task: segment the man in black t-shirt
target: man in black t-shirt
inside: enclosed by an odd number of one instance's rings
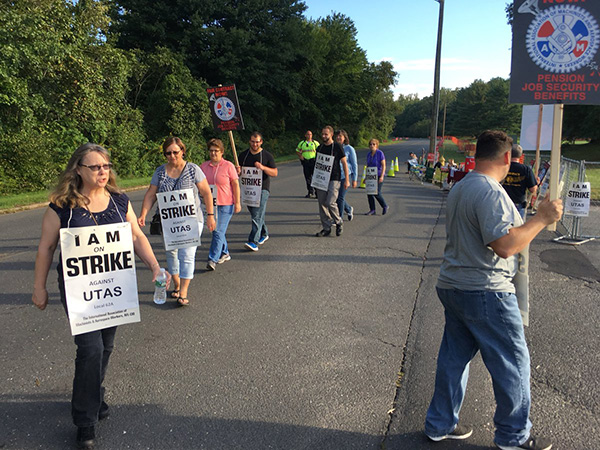
[[[270,194],[270,177],[276,177],[278,174],[274,158],[271,154],[262,148],[263,139],[262,134],[258,132],[254,132],[250,138],[250,148],[240,154],[238,159],[242,167],[255,167],[262,170],[262,181],[260,205],[257,207],[247,206],[252,218],[252,227],[245,247],[252,251],[258,251],[258,246],[263,244],[269,237],[268,231],[265,222],[265,216],[267,200]],[[237,173],[241,175],[241,167],[237,166]]]
[[[531,167],[520,163],[520,160],[523,153],[523,149],[520,145],[514,144],[511,151],[511,164],[507,175],[502,185],[511,199],[515,204],[521,216],[525,219],[527,203],[526,195],[528,191],[534,194],[537,189],[537,180]]]
[[[337,199],[341,183],[341,170],[340,163],[343,168],[345,176],[344,182],[347,190],[350,185],[350,181],[346,155],[342,146],[338,143],[333,141],[333,128],[327,125],[322,131],[323,142],[317,149],[317,160],[320,153],[325,155],[334,157],[332,166],[327,169],[331,172],[327,191],[316,188],[316,192],[318,201],[320,218],[322,225],[322,230],[315,235],[321,237],[330,235],[333,224],[336,224],[336,236],[341,236],[343,228],[342,229],[343,220],[340,214],[337,204]],[[319,163],[317,161],[316,170]]]

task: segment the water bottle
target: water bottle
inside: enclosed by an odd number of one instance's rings
[[[164,268],[160,268],[160,274],[156,278],[155,282],[154,303],[159,304],[164,304],[166,301],[166,291],[167,275]]]

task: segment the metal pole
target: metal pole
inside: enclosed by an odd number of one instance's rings
[[[440,3],[439,12],[438,33],[437,40],[436,59],[435,63],[434,84],[432,119],[430,135],[430,144],[429,153],[435,153],[436,146],[439,108],[440,71],[442,38],[443,20],[444,0],[436,0]]]

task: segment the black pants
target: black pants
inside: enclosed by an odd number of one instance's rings
[[[304,177],[305,177],[308,194],[315,195],[315,190],[311,185],[316,159],[317,158],[313,158],[308,160],[305,159],[301,161],[303,168]]]
[[[74,426],[86,427],[95,425],[98,421],[98,415],[104,404],[104,390],[103,383],[110,356],[113,350],[117,327],[111,327],[100,330],[81,334],[74,336],[74,341],[77,347],[76,354],[71,407]],[[62,305],[68,314],[64,285],[64,280],[59,270],[58,282]]]

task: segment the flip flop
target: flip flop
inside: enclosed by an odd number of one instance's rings
[[[177,300],[180,306],[189,306],[189,300],[187,298],[183,297],[179,297]]]
[[[173,290],[170,295],[170,297],[175,299],[179,298],[179,292],[181,291],[177,290]]]

